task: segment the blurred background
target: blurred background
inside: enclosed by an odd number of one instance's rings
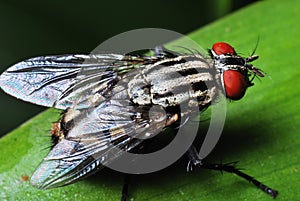
[[[13,64],[20,61],[34,56],[73,53],[88,53],[108,38],[123,32],[139,28],[147,28],[151,27],[169,29],[183,34],[187,34],[219,18],[247,5],[255,2],[255,0],[204,0],[200,1],[192,0],[178,1],[180,0],[166,1],[153,0],[151,1],[139,1],[135,0],[127,1],[110,1],[90,0],[77,2],[68,0],[64,1],[57,0],[45,1],[31,0],[23,1],[12,0],[8,1],[0,1],[0,73]],[[21,124],[46,108],[27,103],[5,94],[1,89],[0,92],[0,109],[1,113],[0,126],[0,136],[4,135]]]

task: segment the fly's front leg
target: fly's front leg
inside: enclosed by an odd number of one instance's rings
[[[188,165],[188,170],[192,170],[192,168],[191,164],[197,167],[214,170],[217,170],[223,172],[227,172],[235,174],[245,179],[260,189],[274,198],[276,198],[279,192],[269,187],[257,180],[253,177],[239,170],[236,166],[237,162],[228,163],[224,164],[204,163],[200,157],[195,147],[192,145],[187,152],[187,154],[190,159],[190,161]]]

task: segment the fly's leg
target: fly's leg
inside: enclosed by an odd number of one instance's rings
[[[179,55],[178,54],[178,53],[165,48],[162,46],[156,46],[154,50],[154,56],[158,58],[164,59],[165,58],[174,58]]]
[[[160,58],[160,57],[163,58],[165,54],[164,52],[164,48],[161,46],[156,46],[154,50],[154,56]]]
[[[122,190],[121,201],[126,201],[126,200],[128,196],[128,187],[129,183],[128,185],[129,181],[129,175],[126,175],[124,181],[124,182]]]
[[[224,164],[204,163],[200,157],[195,147],[192,145],[189,149],[187,153],[190,159],[190,162],[188,166],[188,170],[191,170],[192,167],[191,164],[197,167],[214,170],[218,170],[222,172],[227,172],[235,174],[245,179],[256,186],[260,189],[274,198],[278,195],[278,191],[275,190],[265,185],[251,176],[239,170],[236,166],[237,162],[228,163]]]

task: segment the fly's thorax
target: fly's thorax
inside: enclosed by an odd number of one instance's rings
[[[164,107],[177,106],[183,104],[189,105],[189,107],[209,105],[216,95],[217,84],[216,79],[218,73],[214,68],[212,60],[207,59],[200,55],[183,55],[173,58],[165,59],[154,64],[145,66],[144,68],[139,69],[141,73],[137,73],[128,84],[128,94],[133,103],[140,105],[145,105],[150,104],[159,105]]]

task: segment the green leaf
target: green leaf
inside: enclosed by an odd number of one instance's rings
[[[221,159],[225,162],[240,161],[238,165],[246,172],[279,191],[278,200],[295,200],[299,199],[298,193],[300,189],[300,150],[299,125],[300,117],[299,112],[300,104],[299,95],[300,85],[299,80],[300,72],[297,68],[299,62],[297,58],[300,53],[300,28],[299,24],[300,2],[295,0],[291,0],[287,3],[279,0],[268,0],[254,4],[190,34],[191,38],[205,48],[209,48],[216,41],[226,41],[233,45],[239,53],[246,55],[251,54],[259,38],[258,48],[255,53],[261,56],[254,64],[265,71],[268,76],[260,80],[255,79],[255,85],[248,90],[246,96],[240,101],[228,103],[226,123],[223,134],[218,144],[207,160],[217,162]],[[14,200],[119,200],[124,177],[122,174],[106,169],[93,176],[82,181],[68,186],[44,191],[36,189],[30,186],[29,182],[21,179],[23,175],[31,176],[34,170],[47,154],[50,146],[49,133],[51,123],[58,119],[59,111],[50,109],[33,118],[0,140],[0,190],[0,198]],[[192,173],[186,173],[185,169],[186,165],[181,161],[160,172],[147,175],[134,176],[130,179],[129,196],[132,200],[272,200],[269,196],[257,189],[247,182],[238,177],[229,174],[199,169],[195,169]]]

